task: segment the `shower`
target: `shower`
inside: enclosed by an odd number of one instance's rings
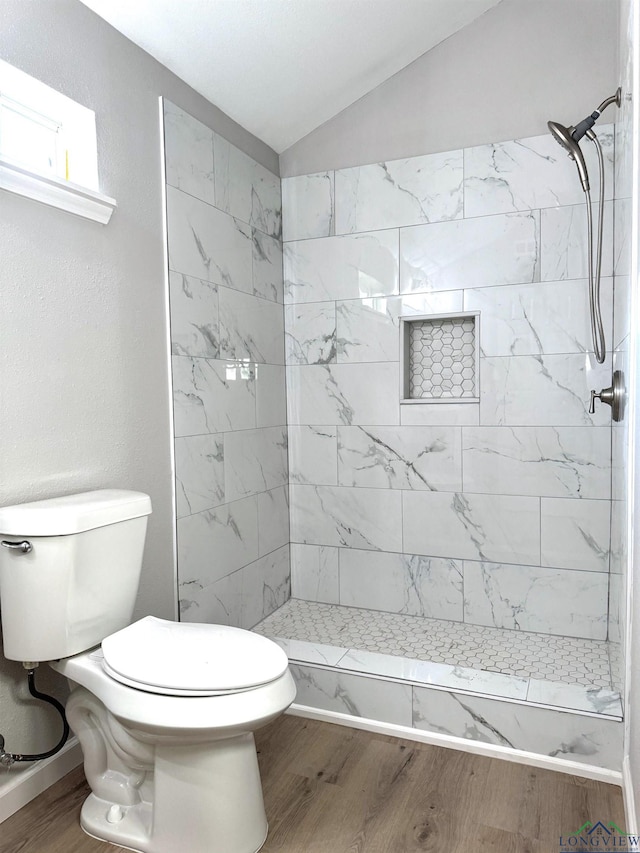
[[[567,151],[568,155],[576,164],[581,184],[586,197],[587,207],[589,298],[592,337],[596,360],[600,365],[605,361],[606,349],[600,306],[600,289],[604,202],[604,160],[601,146],[596,135],[592,129],[596,121],[608,106],[615,104],[620,108],[621,100],[621,88],[619,87],[615,94],[604,100],[594,112],[574,126],[566,127],[554,121],[548,121],[548,127],[555,140]],[[598,154],[599,170],[599,193],[598,236],[595,260],[595,276],[594,271],[593,236],[593,222],[591,196],[588,169],[579,142],[585,135],[595,146]],[[595,397],[601,396],[592,394],[592,408]],[[602,402],[610,402],[603,395]]]

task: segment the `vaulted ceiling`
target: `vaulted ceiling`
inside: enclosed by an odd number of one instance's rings
[[[86,5],[252,133],[280,153],[442,41],[483,14],[502,0],[81,0]]]

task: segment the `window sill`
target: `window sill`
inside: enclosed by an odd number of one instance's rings
[[[0,159],[0,188],[60,209],[78,216],[107,225],[117,204],[115,200],[97,192],[57,178],[47,177],[32,172],[6,160]]]

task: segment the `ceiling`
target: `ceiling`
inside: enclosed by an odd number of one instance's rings
[[[497,4],[502,0],[82,0],[83,3],[162,63],[212,103],[280,153],[423,54]]]

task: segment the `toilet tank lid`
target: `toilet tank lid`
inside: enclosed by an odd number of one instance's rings
[[[0,535],[29,536],[52,536],[73,534],[151,514],[151,502],[148,495],[134,491],[110,489],[93,491],[26,503],[0,508]]]

